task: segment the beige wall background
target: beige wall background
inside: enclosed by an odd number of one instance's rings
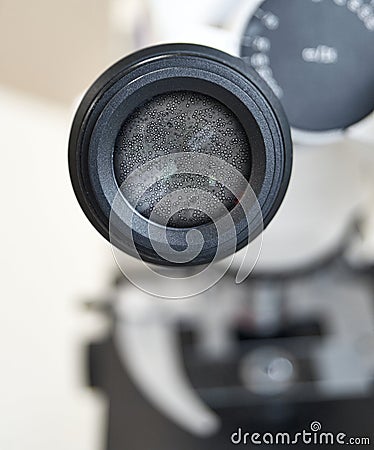
[[[71,123],[78,99],[108,65],[140,45],[140,39],[148,28],[143,19],[141,7],[143,0],[0,0],[0,149],[2,161],[0,168],[0,188],[3,219],[0,223],[0,323],[0,450],[100,450],[104,448],[107,414],[105,396],[87,386],[86,345],[106,333],[108,324],[103,315],[83,308],[84,301],[105,298],[110,281],[118,270],[109,245],[88,222],[79,206],[72,189],[68,170],[67,153]]]
[[[0,188],[4,219],[0,225],[1,244],[0,267],[1,272],[0,295],[1,326],[0,331],[0,450],[101,450],[105,439],[106,403],[103,396],[90,390],[86,385],[85,344],[105,332],[105,318],[86,312],[83,307],[84,300],[99,297],[105,291],[116,268],[108,245],[86,220],[78,205],[71,187],[67,164],[67,146],[73,112],[73,104],[99,74],[113,61],[111,23],[112,0],[0,0],[0,150],[3,162],[0,168]]]
[[[71,103],[97,76],[109,63],[110,32],[110,0],[0,0],[0,84],[6,85],[65,104]]]

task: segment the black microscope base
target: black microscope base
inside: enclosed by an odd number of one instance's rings
[[[222,420],[223,425],[218,435],[203,439],[192,436],[175,425],[162,415],[147,402],[132,383],[122,365],[111,338],[101,342],[91,344],[89,348],[89,361],[90,385],[100,389],[107,397],[109,406],[106,441],[102,448],[106,450],[220,450],[258,448],[277,448],[273,446],[235,445],[231,442],[231,435],[240,427],[247,432],[284,432],[295,433],[304,429],[308,431],[311,422],[318,421],[323,425],[323,431],[337,433],[343,432],[349,437],[369,437],[371,442],[367,448],[372,447],[374,440],[374,398],[329,401],[283,406],[269,408],[250,405],[216,410]],[[304,448],[324,448],[326,447],[309,445]],[[336,448],[328,444],[326,448]],[[303,448],[299,443],[296,448]],[[355,448],[354,444],[349,448]]]

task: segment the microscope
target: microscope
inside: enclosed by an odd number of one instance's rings
[[[157,41],[175,40],[192,44],[165,44],[141,50],[121,60],[102,75],[85,96],[74,119],[69,146],[70,173],[77,198],[88,219],[111,244],[121,272],[102,300],[95,303],[110,319],[112,326],[107,338],[90,344],[87,354],[89,385],[104,391],[109,403],[106,450],[172,450],[249,448],[232,440],[239,429],[249,432],[296,432],[317,421],[324,430],[355,436],[370,436],[372,427],[374,356],[372,181],[374,138],[374,2],[355,0],[259,0],[250,1],[210,1],[194,8],[194,1],[173,10],[168,2],[149,1]]]

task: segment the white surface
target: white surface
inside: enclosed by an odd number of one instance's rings
[[[80,305],[86,296],[93,295],[107,280],[108,268],[114,265],[109,248],[84,217],[75,199],[69,180],[67,164],[67,145],[71,116],[71,112],[8,92],[0,87],[1,191],[2,220],[1,225],[1,315],[0,338],[1,371],[0,380],[0,450],[95,450],[101,448],[103,415],[106,408],[101,396],[84,387],[83,348],[89,335],[94,335],[104,326],[98,318],[88,317]]]
[[[236,319],[243,296],[243,290],[236,286],[236,295],[232,298],[232,290],[235,286],[233,279],[193,298],[174,301],[157,298],[140,291],[131,284],[124,285],[116,291],[115,312],[121,320],[117,322],[114,335],[117,348],[122,361],[134,383],[147,400],[159,411],[183,429],[198,436],[205,437],[216,433],[220,427],[220,419],[197,395],[183,369],[179,341],[176,337],[178,323],[192,323],[197,333],[197,343],[200,356],[209,359],[231,354],[231,333],[232,323]]]
[[[256,269],[275,271],[293,270],[317,263],[319,259],[334,253],[342,244],[349,228],[360,213],[363,206],[367,187],[363,182],[361,169],[362,159],[360,146],[342,142],[327,146],[313,147],[303,147],[295,146],[292,176],[287,194],[277,214],[264,232],[262,250]]]
[[[176,338],[176,329],[172,326],[167,327],[155,321],[150,323],[146,323],[142,326],[137,323],[130,324],[120,323],[117,328],[116,341],[119,353],[128,371],[138,388],[157,409],[187,431],[202,437],[214,434],[219,428],[219,419],[203,402],[194,391],[185,374],[178,344]],[[161,300],[156,298],[150,298],[150,302],[156,302]],[[143,293],[138,293],[138,298]],[[135,297],[135,301],[141,300]]]

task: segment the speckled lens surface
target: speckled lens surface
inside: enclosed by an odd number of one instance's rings
[[[156,96],[140,106],[124,121],[117,138],[113,159],[115,176],[118,184],[123,186],[123,194],[132,206],[143,216],[148,218],[152,215],[154,221],[176,228],[186,228],[199,226],[208,223],[222,213],[222,204],[230,211],[237,203],[238,199],[233,193],[244,192],[246,185],[238,177],[238,185],[230,190],[225,187],[233,181],[224,179],[230,174],[213,163],[209,168],[209,176],[194,173],[193,166],[190,173],[176,173],[172,157],[183,152],[200,153],[211,155],[224,161],[235,169],[248,181],[251,170],[251,157],[250,146],[247,135],[241,123],[229,108],[211,96],[189,91],[177,91]],[[136,171],[144,166],[148,171],[153,160],[155,164],[168,154],[167,164],[163,158],[163,176],[148,187],[141,197],[137,198],[129,183],[123,183]],[[177,213],[169,214],[176,208],[167,201],[161,201],[175,191],[179,191],[176,201],[180,203]],[[210,193],[209,204],[197,194],[196,189]]]

